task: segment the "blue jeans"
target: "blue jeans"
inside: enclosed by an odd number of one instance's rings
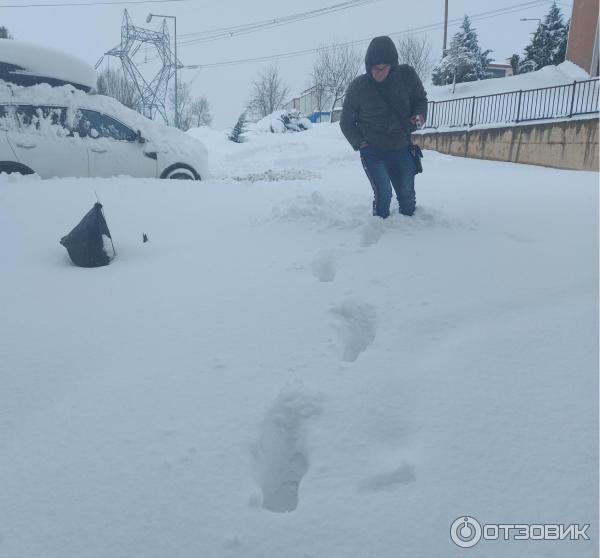
[[[408,146],[399,150],[380,150],[369,146],[360,150],[361,162],[371,184],[374,193],[373,210],[373,215],[385,218],[389,217],[392,197],[392,185],[396,194],[401,214],[410,216],[414,214],[416,201],[414,183],[414,179],[416,168]]]

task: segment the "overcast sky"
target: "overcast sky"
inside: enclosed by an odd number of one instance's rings
[[[340,42],[365,40],[355,47],[363,55],[370,38],[443,22],[445,0],[376,0],[366,5],[249,34],[184,46],[185,35],[227,26],[238,25],[310,11],[340,3],[344,0],[306,0],[302,2],[287,0],[189,0],[175,2],[117,3],[107,5],[58,7],[62,3],[87,3],[94,0],[0,0],[0,24],[7,26],[14,38],[57,48],[77,55],[91,64],[95,64],[106,51],[119,44],[123,10],[127,8],[136,26],[158,29],[160,19],[146,24],[146,17],[149,12],[176,16],[180,61],[186,65],[201,65],[269,56],[316,48],[333,41]],[[224,129],[233,125],[249,96],[252,81],[266,64],[277,63],[283,78],[292,93],[298,93],[308,86],[309,74],[315,53],[276,60],[233,65],[181,70],[181,80],[193,82],[194,96],[207,96],[214,119],[213,127]],[[492,48],[495,61],[503,63],[514,52],[521,53],[538,21],[520,21],[520,17],[542,18],[549,10],[552,1],[498,0],[449,0],[449,20],[517,6],[513,12],[492,14],[474,22],[482,48]],[[430,41],[435,57],[441,52],[444,29],[440,26],[422,33]],[[570,17],[572,0],[562,0],[558,3],[566,17]],[[448,37],[457,31],[458,23],[449,25]],[[52,7],[16,7],[43,3]],[[118,59],[112,58],[109,65],[118,66]],[[152,59],[154,52],[140,52]]]

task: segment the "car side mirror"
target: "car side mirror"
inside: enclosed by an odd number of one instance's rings
[[[137,133],[137,141],[142,144],[146,143],[146,139],[142,136],[141,132],[138,128]]]

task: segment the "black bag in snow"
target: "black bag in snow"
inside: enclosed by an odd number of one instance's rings
[[[423,168],[421,160],[423,157],[422,151],[419,145],[413,143],[409,135],[409,148],[411,156],[415,164],[415,173],[418,174],[423,172]]]
[[[112,245],[112,238],[103,214],[101,204],[97,202],[70,233],[60,239],[60,243],[66,248],[73,263],[77,266],[90,268],[108,265],[115,255]],[[110,248],[106,243],[110,241]]]

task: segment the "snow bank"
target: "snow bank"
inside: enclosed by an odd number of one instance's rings
[[[299,111],[278,110],[255,123],[248,123],[248,130],[261,133],[269,132],[274,133],[295,132],[304,131],[311,128],[312,124],[309,119],[302,115]]]
[[[501,78],[497,78],[457,84],[454,94],[452,84],[441,86],[428,86],[427,91],[428,101],[441,101],[476,96],[481,96],[529,89],[533,89],[570,84],[575,80],[582,81],[590,79],[589,74],[571,62],[567,61],[557,66],[550,65],[534,72]]]

